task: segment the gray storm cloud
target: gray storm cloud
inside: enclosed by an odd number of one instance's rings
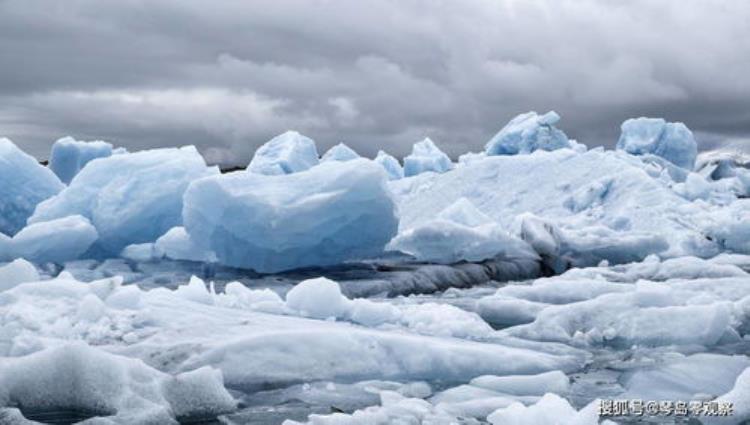
[[[51,142],[67,134],[80,139],[104,139],[132,150],[160,146],[195,144],[213,162],[246,163],[257,146],[286,129],[296,129],[316,139],[322,149],[342,141],[368,156],[381,149],[403,156],[414,142],[428,135],[451,155],[481,148],[485,141],[518,112],[556,110],[564,117],[559,127],[586,144],[613,146],[623,119],[646,114],[684,122],[695,131],[704,150],[731,140],[732,147],[748,148],[750,138],[750,3],[742,0],[713,2],[682,0],[646,1],[464,1],[460,2],[406,1],[192,1],[46,2],[35,0],[0,0],[0,132],[37,157],[46,158]]]

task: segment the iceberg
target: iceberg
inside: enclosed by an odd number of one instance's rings
[[[247,169],[249,172],[267,175],[278,175],[295,173],[309,169],[319,163],[319,157],[316,146],[313,140],[294,131],[288,131],[275,137],[258,148]]]
[[[234,267],[247,268],[266,273],[305,267],[337,264],[345,261],[369,258],[381,254],[385,245],[396,232],[398,220],[394,203],[386,186],[386,177],[381,167],[365,158],[343,162],[333,161],[325,163],[306,171],[288,175],[273,176],[251,173],[235,173],[201,179],[191,184],[186,192],[183,215],[185,228],[191,239],[202,248],[213,251],[221,263]]]
[[[485,151],[487,155],[506,155],[527,154],[537,150],[543,150],[550,151],[565,148],[574,148],[565,133],[553,126],[561,119],[559,115],[553,111],[540,115],[533,111],[516,116],[491,139],[485,144]]]
[[[12,249],[15,256],[38,262],[62,262],[77,259],[87,251],[98,238],[97,230],[86,218],[79,215],[73,215],[67,217],[31,224],[20,231],[12,238]]]
[[[359,158],[361,157],[353,150],[343,143],[339,143],[328,150],[322,157],[321,162],[334,161],[346,161]]]
[[[171,228],[182,224],[182,195],[190,182],[202,177],[220,174],[217,167],[208,167],[195,147],[188,146],[181,148],[157,149],[117,155],[99,159],[88,164],[62,192],[38,205],[29,221],[30,225],[78,214],[90,220],[99,234],[96,249],[115,256],[127,245],[146,242],[152,242]]]
[[[650,154],[663,158],[680,167],[690,170],[694,168],[697,155],[697,144],[692,133],[682,122],[668,122],[660,118],[642,118],[629,119],[622,123],[620,137],[617,143],[616,148],[634,155],[643,155]]]
[[[75,140],[71,137],[66,137],[56,141],[51,148],[49,163],[49,167],[58,177],[63,183],[68,184],[79,171],[89,162],[94,159],[98,158],[111,156],[113,152],[113,148],[111,144],[103,141],[94,141],[88,142]]]
[[[155,252],[160,253],[171,259],[199,262],[216,262],[216,257],[213,252],[204,250],[192,241],[183,226],[173,228],[157,239],[154,245]]]
[[[408,177],[431,171],[438,173],[443,173],[452,169],[453,165],[449,157],[437,147],[431,139],[427,138],[414,144],[411,154],[404,158],[404,176]]]
[[[655,252],[664,258],[691,255],[704,258],[716,255],[721,249],[721,238],[705,236],[713,234],[708,230],[718,219],[711,205],[687,200],[673,189],[675,182],[660,169],[626,153],[594,149],[580,154],[566,148],[550,152],[538,150],[528,155],[492,156],[477,159],[448,173],[427,175],[388,182],[399,207],[401,232],[435,219],[441,212],[465,197],[481,212],[515,235],[537,235],[525,240],[541,249],[539,254],[559,252],[557,248],[562,243],[573,252],[585,253],[578,264],[585,266],[596,265],[600,261],[624,262],[637,261]],[[532,213],[559,230],[565,241],[556,240],[546,231],[533,232],[522,226],[523,214]],[[741,228],[741,214],[739,206],[731,219]],[[553,250],[543,251],[545,243]],[[745,200],[739,199],[729,205],[735,205]],[[740,244],[741,236],[735,239]]]
[[[12,236],[25,226],[28,219],[32,214],[38,203],[55,195],[65,187],[53,172],[41,165],[32,157],[23,152],[8,139],[0,138],[0,190],[0,233]]]
[[[395,157],[392,156],[381,150],[379,150],[376,157],[374,161],[382,166],[386,171],[390,180],[396,180],[400,179],[404,177],[404,172],[403,168]]]
[[[417,225],[402,232],[389,243],[389,249],[401,251],[413,256],[420,261],[445,264],[451,264],[463,261],[477,262],[494,258],[501,258],[507,260],[525,260],[533,262],[538,261],[539,257],[527,243],[509,234],[491,219],[481,212],[466,198],[461,198],[454,204],[439,213],[435,219]]]

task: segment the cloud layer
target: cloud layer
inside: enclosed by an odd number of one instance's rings
[[[316,139],[323,149],[342,141],[368,156],[383,148],[399,156],[408,153],[412,143],[428,135],[451,155],[478,149],[515,114],[529,110],[556,110],[564,117],[559,127],[588,145],[613,146],[624,118],[645,115],[683,121],[695,130],[704,149],[728,140],[742,148],[750,143],[750,2],[742,0],[667,0],[659,1],[529,0],[438,2],[425,0],[387,1],[227,1],[167,0],[159,2],[128,0],[115,2],[85,1],[0,0],[0,132],[40,158],[46,157],[52,141],[67,134],[80,139],[104,139],[131,149],[186,144],[196,144],[213,162],[246,163],[257,146],[283,130],[296,129]]]

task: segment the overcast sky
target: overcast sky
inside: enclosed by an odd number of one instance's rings
[[[750,151],[750,2],[746,0],[455,1],[410,0],[378,1],[192,1],[74,1],[0,0],[0,132],[37,157],[46,158],[52,141],[67,134],[82,140],[103,139],[132,150],[153,147],[195,144],[211,161],[246,163],[257,146],[286,129],[295,129],[315,139],[321,152],[341,140],[367,156],[381,148],[400,156],[409,152],[411,144],[427,135],[451,155],[478,149],[511,118],[520,112],[556,110],[562,117],[559,127],[588,146],[614,146],[622,120],[635,116],[659,116],[684,122],[695,132],[703,149],[725,142]]]

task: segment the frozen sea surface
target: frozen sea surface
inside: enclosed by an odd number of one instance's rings
[[[20,282],[0,294],[0,356],[0,382],[13,382],[0,393],[0,419],[21,416],[46,423],[71,423],[104,414],[115,423],[145,423],[158,417],[183,423],[218,424],[347,423],[511,423],[546,423],[540,412],[557,411],[572,424],[599,423],[591,413],[597,398],[706,399],[745,392],[738,378],[750,365],[750,340],[744,336],[750,327],[750,256],[724,255],[712,259],[684,258],[669,260],[650,259],[632,264],[575,269],[557,276],[508,281],[500,264],[433,265],[410,262],[398,256],[369,262],[269,275],[199,263],[177,261],[139,262],[126,260],[80,261],[43,267]],[[85,385],[105,394],[97,404],[84,397],[71,399],[50,389],[38,404],[30,402],[26,393],[43,382],[64,379],[67,367],[78,385]],[[163,382],[182,382],[181,375],[201,372],[188,400],[204,400],[192,414],[178,416]],[[96,361],[129,371],[116,385],[101,376]],[[115,390],[135,393],[132,401],[108,400],[106,394]],[[608,305],[612,313],[592,315],[586,312],[595,304]],[[636,423],[681,423],[662,416]],[[132,406],[150,405],[149,415],[137,416]],[[327,309],[312,314],[297,299]],[[293,300],[289,290],[306,286],[306,290]],[[144,379],[153,379],[152,389],[144,390]],[[567,332],[569,320],[574,320],[576,332]],[[319,276],[326,276],[329,283],[317,284]],[[37,371],[28,378],[23,367]],[[691,329],[691,316],[697,319],[696,329]],[[671,330],[667,322],[682,324]]]

